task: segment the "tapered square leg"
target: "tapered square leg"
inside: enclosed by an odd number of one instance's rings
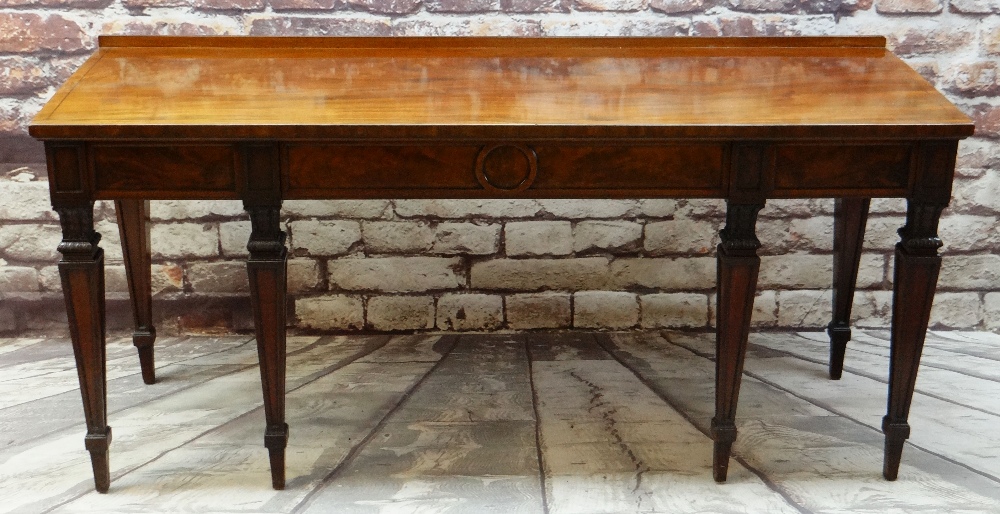
[[[150,239],[149,234],[149,200],[124,199],[115,201],[116,210],[134,323],[133,342],[138,351],[143,381],[147,384],[153,384],[155,380],[154,345],[156,334],[152,318]]]
[[[286,312],[286,262],[285,233],[280,230],[279,206],[246,206],[251,218],[252,232],[248,246],[249,251],[248,270],[261,374],[266,422],[265,445],[269,453],[273,489],[283,489],[285,485],[285,452],[288,436],[288,427],[285,422]]]
[[[757,253],[760,243],[755,234],[756,217],[763,204],[735,204],[730,202],[727,207],[726,227],[721,231],[721,243],[718,247],[717,264],[718,280],[717,284],[718,316],[716,339],[716,393],[715,416],[711,422],[711,435],[714,441],[713,464],[713,476],[716,481],[722,482],[726,480],[732,445],[736,438],[735,418],[760,261]]]
[[[86,202],[79,206],[55,208],[59,214],[63,237],[58,249],[62,256],[58,264],[66,307],[82,397],[87,428],[84,445],[90,454],[96,490],[102,493],[108,492],[110,483],[109,448],[111,440],[111,428],[107,425],[104,254],[99,245],[100,235],[93,230],[93,202]]]
[[[884,476],[888,481],[897,479],[904,442],[910,435],[908,416],[940,267],[941,259],[937,253],[942,244],[937,235],[939,217],[945,205],[909,200],[906,225],[898,231],[901,238],[895,249],[894,285],[890,359],[890,371],[887,415],[883,418],[882,427],[885,435]]]
[[[842,374],[847,343],[851,338],[850,320],[865,230],[870,203],[868,198],[842,198],[835,201],[834,243],[833,284],[833,317],[827,328],[830,339],[829,377],[834,380],[839,380]]]

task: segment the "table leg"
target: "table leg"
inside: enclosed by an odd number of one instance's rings
[[[58,264],[67,311],[87,427],[85,446],[90,453],[96,490],[103,493],[108,491],[110,483],[109,448],[111,440],[111,428],[107,425],[106,392],[105,301],[104,266],[104,253],[99,246],[100,236],[93,228],[93,201],[77,206],[56,208],[60,218],[63,237],[58,249],[62,256]]]
[[[149,200],[124,199],[115,201],[116,210],[131,304],[135,326],[133,334],[133,342],[138,351],[143,381],[147,384],[155,383],[154,344],[156,334],[152,318],[151,279],[150,241],[149,234]]]
[[[713,474],[716,481],[721,482],[726,480],[731,449],[736,436],[735,416],[760,261],[757,253],[760,243],[755,234],[756,217],[763,204],[736,204],[729,202],[727,206],[726,224],[721,233],[721,243],[718,247],[717,266],[718,279],[717,288],[718,318],[716,336],[716,396],[715,415],[711,422],[711,434],[714,441]]]
[[[937,233],[938,220],[945,205],[913,200],[909,200],[906,225],[898,231],[901,238],[895,249],[895,261],[888,406],[882,425],[885,436],[885,446],[883,475],[888,480],[896,480],[904,442],[909,436],[908,416],[940,267],[942,262],[937,252],[942,245]]]
[[[833,317],[827,328],[830,339],[829,377],[834,380],[839,380],[842,375],[846,346],[851,337],[850,320],[865,229],[870,203],[868,198],[844,198],[836,200],[835,207],[833,283]]]
[[[286,260],[285,233],[281,231],[279,218],[280,206],[255,206],[246,206],[251,218],[252,231],[248,246],[249,253],[248,270],[261,374],[266,422],[265,445],[269,453],[273,489],[283,489],[285,484],[285,449],[288,437],[288,426],[285,422],[286,282]]]

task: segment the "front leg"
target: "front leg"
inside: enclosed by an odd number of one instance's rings
[[[107,425],[104,254],[99,246],[100,236],[93,228],[93,201],[86,201],[74,206],[57,206],[63,237],[58,249],[62,256],[58,264],[66,306],[87,426],[85,445],[90,454],[96,490],[101,493],[107,493],[110,483],[109,448],[111,440],[111,428]]]
[[[761,245],[754,232],[758,212],[763,207],[763,203],[743,204],[727,202],[726,226],[720,233],[721,243],[718,247],[717,265],[718,275],[717,283],[718,317],[716,340],[716,396],[715,415],[711,423],[711,434],[714,441],[713,474],[716,481],[721,482],[726,480],[732,445],[736,438],[735,416],[751,318],[760,262],[757,251]]]
[[[248,246],[249,253],[248,270],[261,374],[266,422],[265,445],[269,453],[273,489],[283,489],[285,484],[285,449],[288,437],[288,426],[285,422],[286,302],[286,269],[287,251],[285,245],[286,234],[280,228],[279,213],[281,208],[280,204],[271,206],[246,205],[251,217],[252,232]]]
[[[897,479],[903,446],[910,433],[908,416],[937,281],[941,263],[937,250],[943,245],[937,234],[938,221],[946,203],[934,203],[911,199],[908,203],[907,224],[899,230],[901,238],[895,249],[894,287],[891,338],[889,391],[887,413],[881,424],[885,435],[884,476],[888,481]]]

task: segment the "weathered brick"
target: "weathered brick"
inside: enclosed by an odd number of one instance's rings
[[[430,296],[376,296],[368,299],[367,306],[367,320],[370,327],[376,330],[390,331],[405,330],[417,330],[434,328],[434,317],[435,313],[434,298]]]
[[[191,263],[187,268],[187,279],[193,291],[197,293],[243,293],[249,291],[248,273],[246,264],[242,262],[211,262],[209,263]]]
[[[945,81],[947,90],[966,96],[993,96],[1000,95],[1000,65],[994,60],[977,60],[970,62],[966,61],[954,64],[948,71]]]
[[[499,2],[496,0],[427,0],[424,5],[427,12],[471,13],[492,11],[499,9]]]
[[[164,200],[150,202],[150,218],[155,221],[172,221],[241,216],[245,216],[245,211],[240,201],[224,200]]]
[[[819,199],[776,199],[768,200],[763,209],[759,212],[759,217],[763,219],[769,218],[778,219],[782,219],[790,217],[801,218],[807,218],[821,214],[833,214],[834,210],[834,199],[824,198]]]
[[[534,37],[542,35],[538,20],[513,19],[503,16],[480,16],[471,18],[455,20],[451,17],[440,17],[420,19],[401,19],[393,22],[393,35],[398,36],[520,36]]]
[[[754,305],[751,317],[751,326],[756,327],[773,327],[778,325],[778,310],[777,297],[778,293],[774,291],[761,291],[756,293],[754,301]],[[717,308],[715,305],[715,295],[711,295],[710,301],[713,317]]]
[[[707,296],[703,294],[677,293],[645,294],[639,297],[641,308],[641,327],[646,328],[689,327],[705,327],[708,322],[708,309]]]
[[[316,10],[332,10],[337,8],[343,3],[339,0],[269,0],[269,3],[274,11],[297,10],[307,11]]]
[[[974,122],[976,127],[977,134],[983,137],[1000,138],[1000,106],[985,103],[981,103],[970,107],[967,112]]]
[[[519,13],[536,12],[566,12],[569,8],[569,0],[500,0],[500,6],[502,11],[507,12]]]
[[[535,293],[510,295],[506,297],[506,317],[508,326],[512,329],[522,330],[526,329],[565,328],[571,326],[572,318],[570,295],[563,293]]]
[[[643,232],[643,224],[629,221],[603,221],[596,220],[577,222],[573,228],[573,252],[584,252],[596,250],[601,250],[621,252],[629,252],[637,250],[640,246]]]
[[[106,293],[128,293],[129,291],[125,269],[124,265],[110,265],[106,263],[104,271],[105,271],[105,289]]]
[[[521,256],[570,255],[573,251],[572,224],[568,221],[528,221],[526,222],[513,222],[507,223],[504,229],[505,251],[508,256]]]
[[[244,11],[263,10],[265,4],[263,0],[193,0],[193,6],[198,9],[211,10]]]
[[[607,278],[607,288],[612,289],[639,288],[653,288],[670,291],[691,290],[705,290],[714,288],[716,281],[716,259],[708,257],[688,257],[686,258],[627,258],[615,259],[610,265],[610,272]]]
[[[17,225],[0,225],[0,256],[11,261],[32,262],[30,261],[56,262],[59,255],[56,249],[62,239],[60,227],[55,225],[15,224]]]
[[[0,12],[0,52],[27,53],[40,51],[71,52],[83,51],[89,48],[90,44],[84,31],[77,22],[57,14],[41,15],[33,13],[15,12]]]
[[[53,81],[45,70],[35,62],[22,58],[0,58],[0,93],[5,95],[26,93],[50,86]]]
[[[781,291],[777,292],[778,314],[778,326],[793,328],[823,328],[832,320],[831,299],[831,292],[827,290],[793,290],[791,291]]]
[[[885,34],[888,40],[887,44],[892,51],[898,55],[905,56],[919,54],[943,53],[961,49],[975,35],[968,27],[959,25],[955,26],[949,26],[930,20],[907,20],[906,24],[894,26],[890,31],[886,32],[884,27],[879,31]]]
[[[781,14],[771,14],[755,15],[738,13],[694,16],[691,27],[691,35],[702,36],[784,36],[829,34],[836,32],[836,25],[832,15],[802,15],[796,16]]]
[[[318,260],[297,258],[287,260],[287,284],[288,292],[293,293],[299,293],[319,290],[323,284],[323,280]]]
[[[422,4],[421,0],[347,0],[348,4],[368,11],[373,13],[388,14],[407,14],[412,13],[418,10]]]
[[[981,178],[974,180],[961,179],[955,180],[951,208],[959,212],[981,215],[992,215],[1000,211],[1000,195],[995,194],[995,187],[1000,187],[1000,170],[987,169]]]
[[[994,292],[990,292],[984,295],[983,309],[984,327],[989,330],[995,330],[1000,328],[1000,293]]]
[[[295,308],[299,326],[309,329],[328,330],[342,329],[355,330],[363,328],[364,324],[364,308],[361,299],[356,297],[343,295],[331,295],[314,298],[299,298],[295,300]]]
[[[891,315],[892,291],[860,291],[855,294],[851,325],[858,328],[886,328],[890,326]]]
[[[631,217],[639,214],[639,206],[637,201],[631,200],[588,200],[574,199],[545,199],[538,201],[544,213],[560,218],[578,219],[595,218],[612,218]]]
[[[586,328],[623,329],[635,327],[639,320],[639,303],[636,295],[632,293],[609,291],[582,291],[574,293],[573,304],[574,308],[573,319],[573,327]]]
[[[333,256],[345,254],[357,243],[361,241],[361,226],[357,221],[334,220],[302,220],[289,223],[289,230],[291,237],[291,245],[297,255],[301,249],[307,254],[313,256]]]
[[[313,36],[391,36],[391,26],[390,19],[386,17],[348,16],[325,18],[297,17],[263,15],[250,19],[250,35]]]
[[[897,14],[921,14],[940,13],[943,9],[943,2],[940,0],[877,0],[876,5],[876,11],[880,13]],[[952,0],[953,5],[955,0]]]
[[[646,8],[646,0],[575,0],[575,6],[577,10],[584,11],[638,11]]]
[[[151,290],[154,295],[167,292],[177,292],[182,290],[184,286],[184,271],[182,267],[176,264],[153,264],[151,268]]]
[[[473,263],[471,270],[471,287],[482,290],[490,289],[508,291],[574,290],[603,288],[606,282],[608,270],[608,259],[600,257],[590,258],[558,259],[496,259]]]
[[[243,220],[239,221],[219,223],[220,246],[223,255],[229,257],[244,257],[248,255],[247,245],[251,232],[250,220]]]
[[[891,282],[891,268],[886,263],[886,257],[882,254],[863,253],[860,260],[858,274],[856,282],[856,287],[861,288],[866,288],[881,287]],[[831,262],[834,257],[830,256]],[[887,276],[887,270],[890,271]]]
[[[210,223],[153,223],[151,229],[150,240],[154,259],[182,259],[217,256],[219,252],[219,238],[217,226]]]
[[[729,4],[737,11],[764,12],[788,12],[797,7],[798,2],[791,0],[729,0]]]
[[[287,216],[299,218],[306,217],[330,217],[360,219],[384,219],[390,217],[392,208],[391,202],[387,200],[290,200],[283,203],[282,208],[282,213]]]
[[[677,211],[678,201],[673,199],[644,199],[639,202],[640,214],[645,217],[664,218],[673,216]]]
[[[147,16],[131,16],[105,18],[102,23],[101,34],[137,35],[203,36],[234,34],[242,33],[242,26],[235,19],[225,18],[213,18],[209,19],[197,18],[193,20],[189,17],[164,14],[153,17]],[[125,6],[134,8],[151,7],[186,6],[191,3],[186,0],[122,0]]]
[[[43,181],[19,182],[8,180],[0,180],[0,206],[0,220],[19,221],[51,221],[58,220],[58,216],[52,209],[50,204],[48,183]]]
[[[388,222],[376,221],[362,223],[362,236],[364,240],[366,250],[371,253],[418,252],[428,250],[434,242],[435,233],[428,223],[418,221],[396,222]]]
[[[991,55],[1000,55],[1000,18],[995,18],[982,20],[979,29],[980,43],[983,53]]]
[[[761,257],[760,272],[758,282],[758,287],[766,288],[797,289],[818,289],[831,287],[832,281],[832,257],[828,255],[814,255],[795,253]]]
[[[486,255],[496,253],[499,249],[500,232],[502,228],[500,224],[459,223],[443,222],[436,226],[431,252],[441,254],[455,254]]]
[[[991,250],[1000,248],[1000,226],[997,216],[949,215],[941,219],[938,232],[944,244],[943,251],[960,251]]]
[[[1000,13],[1000,0],[950,0],[949,4],[952,11],[967,14],[993,14]]]
[[[905,223],[905,219],[895,216],[870,216],[867,221],[864,241],[862,245],[864,251],[869,251],[880,250],[887,251],[892,250],[899,239],[897,231]]]
[[[978,292],[966,292],[956,293],[943,292],[935,294],[930,316],[930,327],[935,328],[968,329],[977,327],[983,322],[983,306]]]
[[[0,265],[0,293],[8,293],[35,292],[39,290],[39,275],[36,269],[29,267]]]
[[[544,18],[541,23],[543,34],[550,36],[670,36],[687,35],[690,25],[690,21],[680,18],[648,19],[631,19],[610,18],[582,19],[578,17],[571,16],[567,18]],[[565,200],[570,203],[576,200]]]
[[[444,330],[466,331],[471,330],[494,330],[501,327],[504,319],[502,297],[496,295],[480,294],[445,294],[439,298],[437,308],[437,328]]]
[[[465,284],[463,261],[459,258],[415,257],[385,257],[383,258],[343,258],[331,260],[327,264],[329,281],[331,289],[381,291],[390,292],[410,292],[458,288]]]
[[[396,214],[401,217],[463,218],[473,217],[478,218],[521,218],[534,216],[541,212],[541,206],[534,200],[398,200],[394,202]]]
[[[706,6],[705,0],[650,0],[650,7],[654,10],[669,14],[674,14],[694,12],[698,12],[704,10]]]
[[[667,221],[646,223],[643,246],[646,251],[653,255],[686,254],[708,255],[714,253],[719,240],[718,234],[719,228],[716,224],[709,221],[681,218]]]
[[[996,287],[1000,282],[1000,255],[986,254],[984,255],[950,255],[943,259],[941,271],[939,277],[938,287],[943,289],[988,290]]]
[[[974,137],[961,141],[959,146],[956,167],[960,169],[967,168],[1000,168],[1000,141]]]

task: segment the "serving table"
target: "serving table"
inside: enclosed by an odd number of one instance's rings
[[[29,133],[45,143],[52,202],[62,226],[60,271],[81,387],[96,489],[105,493],[110,484],[106,398],[103,254],[93,222],[94,200],[116,200],[144,380],[154,381],[148,221],[149,199],[240,199],[251,218],[248,267],[266,417],[264,441],[270,456],[273,487],[284,488],[285,406],[286,249],[278,214],[284,199],[521,198],[723,198],[728,208],[718,250],[715,417],[711,421],[715,480],[724,481],[736,430],[735,415],[759,265],[756,217],[768,198],[836,198],[830,377],[840,376],[861,246],[870,197],[905,197],[908,212],[895,251],[888,411],[884,418],[886,479],[895,480],[909,427],[907,418],[939,268],[937,224],[950,196],[958,141],[974,133],[971,121],[887,49],[881,37],[795,38],[395,38],[101,37],[97,52],[62,86],[32,122]]]

